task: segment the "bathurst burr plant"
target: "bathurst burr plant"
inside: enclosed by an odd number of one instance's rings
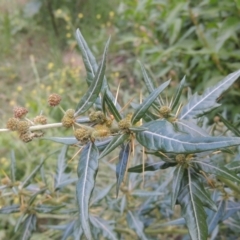
[[[161,209],[162,204],[171,212],[180,205],[182,218],[178,219],[178,224],[186,225],[191,238],[195,240],[204,240],[209,237],[220,223],[232,217],[240,206],[239,198],[240,170],[239,157],[235,154],[240,143],[240,132],[236,127],[220,115],[219,120],[225,124],[226,135],[224,131],[220,134],[216,135],[209,126],[206,114],[219,107],[218,98],[240,77],[240,70],[230,74],[214,86],[206,89],[201,95],[189,93],[186,103],[179,102],[187,84],[184,76],[181,80],[171,101],[164,101],[165,97],[161,97],[170,85],[171,79],[156,87],[142,64],[140,65],[147,92],[140,103],[135,102],[131,104],[133,110],[129,111],[118,103],[116,98],[110,90],[105,74],[107,54],[110,38],[106,44],[101,61],[98,65],[80,30],[76,30],[76,38],[80,49],[87,74],[86,79],[88,90],[81,98],[77,106],[70,106],[64,112],[61,123],[47,124],[45,117],[40,116],[33,121],[28,120],[25,116],[28,110],[18,108],[14,117],[9,119],[7,123],[7,129],[18,132],[21,139],[26,142],[41,136],[49,127],[63,127],[72,129],[72,136],[47,137],[43,139],[54,141],[64,145],[58,159],[59,170],[56,174],[55,191],[59,191],[70,184],[75,184],[77,209],[72,212],[73,220],[64,223],[62,240],[72,236],[78,240],[83,234],[86,239],[97,239],[101,236],[110,239],[120,239],[123,234],[127,234],[116,219],[114,223],[111,218],[102,219],[89,211],[96,198],[91,201],[100,161],[106,161],[113,151],[117,149],[118,153],[118,162],[116,166],[116,199],[120,194],[127,197],[120,204],[117,199],[111,206],[117,212],[126,213],[121,221],[128,227],[129,233],[141,239],[148,239],[159,234],[158,230],[167,225],[174,225],[174,222],[159,223],[156,214],[148,214],[155,209]],[[161,177],[154,186],[148,183],[147,201],[139,203],[136,209],[128,203],[131,192],[125,189],[127,175],[135,174],[139,175],[159,170],[168,173],[170,189],[165,196],[167,200],[158,201],[159,192],[158,187],[164,183]],[[47,206],[42,203],[38,205],[33,204],[37,195],[33,195],[23,210],[21,204],[1,207],[0,213],[12,213],[21,212],[23,217],[19,222],[26,226],[28,222],[32,227],[28,230],[29,236],[34,232],[38,215],[40,211],[51,212],[57,208]],[[65,172],[66,168],[65,156],[68,146],[78,146],[78,164],[76,172],[77,179],[68,178]],[[61,97],[53,94],[48,101],[51,107],[59,104]],[[15,191],[19,191],[28,185],[28,179],[19,185],[14,185]],[[14,179],[10,179],[10,183],[6,183],[3,189],[13,186]],[[42,168],[43,162],[31,174],[33,175]],[[110,188],[102,198],[99,193],[98,199],[107,198]],[[46,185],[38,194],[48,191]],[[229,153],[231,161],[226,160]],[[147,161],[142,162],[140,155]],[[115,207],[119,203],[122,207]],[[146,177],[145,181],[152,180]],[[132,158],[136,164],[131,163]]]

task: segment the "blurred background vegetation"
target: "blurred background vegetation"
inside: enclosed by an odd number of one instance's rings
[[[6,119],[12,116],[12,108],[17,105],[28,107],[31,118],[42,112],[48,116],[49,122],[59,122],[61,118],[61,112],[47,107],[47,96],[53,92],[62,95],[62,108],[74,108],[87,87],[85,80],[85,72],[74,35],[76,28],[80,28],[85,38],[97,59],[100,60],[104,45],[109,35],[113,36],[108,56],[107,77],[113,92],[117,90],[117,86],[121,81],[120,102],[126,103],[131,96],[140,92],[142,85],[141,80],[142,76],[139,65],[138,60],[144,63],[151,76],[158,84],[170,78],[172,79],[171,86],[175,87],[185,74],[189,86],[195,91],[200,92],[207,87],[213,85],[228,74],[240,68],[240,0],[206,0],[202,1],[168,0],[76,0],[0,0],[0,7],[0,113],[0,122],[1,128],[5,128]],[[41,156],[46,157],[51,153],[58,150],[61,146],[41,140],[32,142],[26,145],[17,140],[17,135],[4,133],[0,138],[0,153],[1,179],[5,178],[9,169],[10,149],[14,149],[19,168],[17,174],[20,180],[27,175],[40,160]],[[239,121],[240,83],[238,80],[233,87],[219,100],[224,103],[225,109],[219,109],[225,112],[227,119],[234,122]],[[49,157],[47,164],[50,173],[55,172],[56,154]],[[56,135],[60,136],[69,135],[69,131],[56,129],[46,132],[48,136]],[[4,237],[4,228],[8,228],[5,221],[1,221],[0,232]],[[76,151],[72,149],[68,152],[69,158]],[[0,205],[6,202],[0,199]],[[10,222],[14,224],[14,217]]]

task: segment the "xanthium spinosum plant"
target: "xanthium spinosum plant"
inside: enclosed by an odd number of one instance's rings
[[[110,38],[107,42],[99,66],[81,33],[77,29],[76,37],[83,59],[87,74],[88,89],[75,108],[64,111],[61,123],[47,124],[47,118],[41,114],[32,121],[27,118],[28,110],[19,106],[14,109],[14,116],[7,121],[7,128],[0,131],[17,131],[21,140],[27,142],[43,136],[43,131],[52,127],[73,128],[73,137],[50,137],[45,139],[64,144],[58,160],[62,166],[56,178],[55,191],[75,182],[77,203],[78,209],[73,212],[78,218],[64,226],[62,239],[67,239],[70,235],[79,240],[82,235],[87,239],[98,239],[99,235],[109,239],[120,239],[121,231],[105,220],[90,214],[89,207],[92,194],[100,161],[110,154],[114,150],[120,148],[118,162],[116,166],[116,195],[117,197],[124,181],[127,172],[141,174],[142,172],[155,171],[162,169],[172,169],[171,190],[168,195],[170,200],[167,204],[171,212],[176,205],[180,205],[182,218],[178,221],[187,226],[190,237],[194,240],[206,240],[219,223],[232,216],[240,207],[239,197],[240,169],[239,159],[226,163],[220,161],[229,150],[229,146],[235,149],[240,145],[240,132],[236,127],[220,115],[219,119],[231,133],[228,137],[223,135],[215,136],[207,129],[205,114],[220,106],[217,100],[221,94],[229,88],[240,76],[240,70],[230,74],[214,86],[207,89],[200,95],[196,94],[189,94],[188,101],[185,105],[179,104],[182,91],[186,86],[185,76],[181,81],[170,103],[166,104],[160,94],[169,86],[170,80],[165,82],[156,88],[144,67],[140,62],[144,82],[149,93],[140,104],[132,103],[133,112],[123,115],[122,108],[116,100],[110,90],[105,75],[106,61]],[[62,207],[42,204],[35,205],[33,204],[38,195],[47,191],[46,186],[33,194],[25,205],[15,204],[8,206],[3,206],[0,210],[1,214],[21,212],[22,214],[15,229],[16,232],[21,224],[28,240],[36,227],[38,212],[51,212]],[[146,218],[141,207],[140,210],[127,210],[127,224],[140,239],[151,239]],[[68,178],[64,172],[66,168],[65,157],[69,144],[79,147],[78,156],[77,179]],[[12,170],[11,179],[6,180],[1,188],[3,196],[6,189],[11,188],[16,192],[21,191],[27,187],[37,172],[42,168],[44,161],[39,164],[30,176],[18,185],[14,184],[16,178]],[[136,141],[141,148],[142,154],[155,158],[153,162],[148,162],[130,167],[129,163],[132,153],[140,149],[135,147]],[[51,94],[48,100],[49,105],[53,107],[60,105],[61,97],[56,94]],[[158,200],[149,193],[148,200],[148,207]],[[15,161],[13,156],[11,166],[15,166]],[[91,108],[91,113],[83,117]]]

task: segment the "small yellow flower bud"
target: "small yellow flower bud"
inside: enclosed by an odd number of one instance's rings
[[[159,110],[160,115],[163,117],[168,117],[171,112],[171,109],[167,106],[162,106]]]

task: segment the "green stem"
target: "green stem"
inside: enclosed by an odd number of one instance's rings
[[[240,194],[240,190],[239,186],[236,185],[231,181],[225,178],[218,176],[218,179],[224,183],[225,184],[231,189],[235,192],[239,194]]]

